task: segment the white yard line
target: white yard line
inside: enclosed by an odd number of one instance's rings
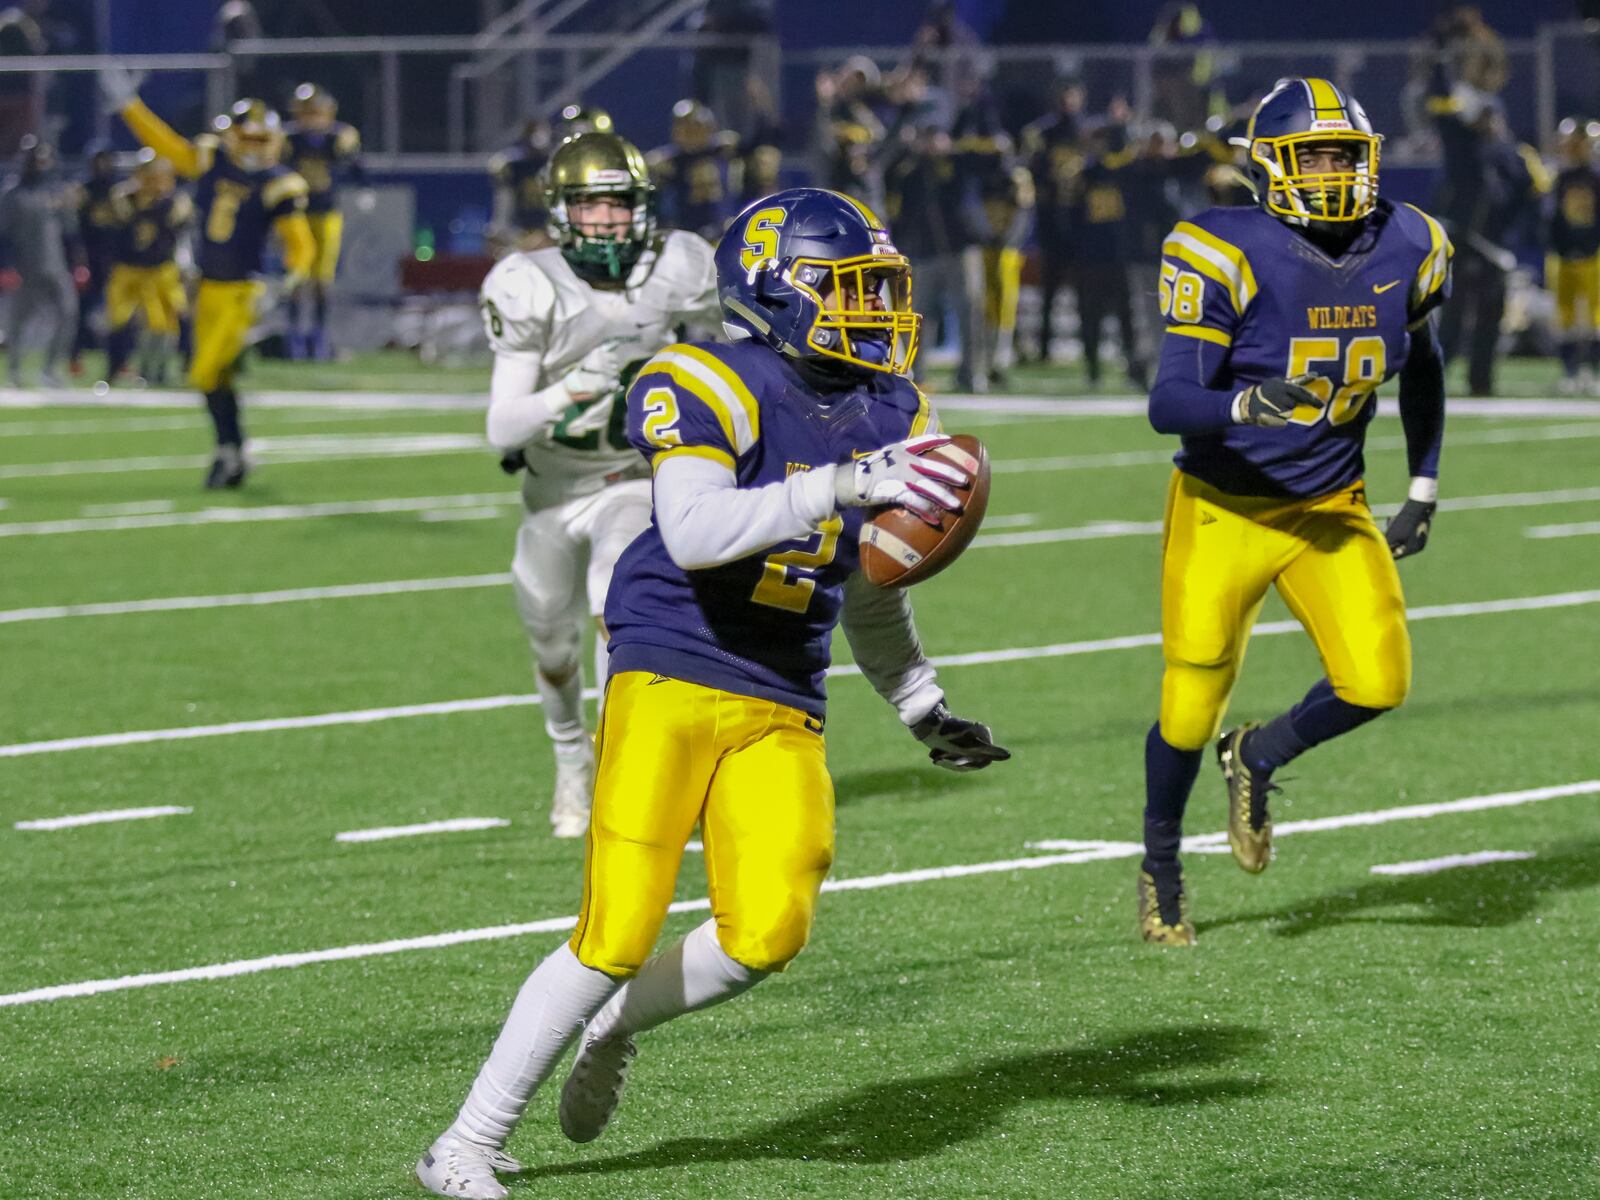
[[[248,459],[265,464],[278,465],[462,454],[486,454],[484,438],[474,434],[430,434],[426,435],[373,435],[361,437],[328,436],[251,440]],[[211,463],[211,454],[191,454],[13,464],[0,466],[0,479],[39,478],[197,469]]]
[[[196,405],[188,415],[44,421],[0,421],[0,437],[51,436],[90,434],[149,432],[179,429],[200,431],[206,422]],[[273,425],[298,422],[321,424],[350,421],[369,421],[389,418],[390,414],[381,410],[346,412],[322,410],[298,418],[287,415],[274,417]]]
[[[482,588],[505,586],[512,581],[509,573],[387,581],[358,584],[300,588],[252,593],[176,597],[39,607],[0,611],[0,624],[55,619],[251,606]]]
[[[51,831],[95,824],[148,819],[173,815],[184,815],[192,812],[192,808],[177,806],[154,806],[146,807],[103,811],[40,819],[19,821],[14,824],[16,830]]]
[[[1401,876],[1431,874],[1446,870],[1503,862],[1528,860],[1534,858],[1534,854],[1527,852],[1497,851],[1480,851],[1472,853],[1453,855],[1430,859],[1388,864],[1373,865],[1370,869],[1371,874]]]
[[[1557,524],[1527,527],[1524,531],[1524,537],[1538,539],[1551,539],[1595,535],[1600,534],[1600,521],[1593,521],[1563,524]]]
[[[510,820],[498,818],[456,818],[412,825],[376,828],[336,833],[333,840],[343,843],[358,843],[443,833],[475,831],[510,826]]]
[[[1162,529],[1162,522],[1095,521],[1082,526],[1057,529],[1035,530],[990,535],[982,533],[972,541],[970,549],[995,548],[1159,534]]]
[[[487,927],[304,952],[280,954],[197,967],[48,986],[0,995],[0,1008],[176,983],[230,978],[266,971],[441,948],[462,944],[507,939],[535,933],[563,932],[576,926],[576,916],[559,916],[525,923]],[[920,869],[827,881],[821,886],[824,892],[870,891],[922,883],[1125,858],[1142,850],[1131,843],[1104,843],[1055,854]],[[1600,793],[1600,779],[1578,783],[1496,794],[1443,803],[1349,814],[1319,822],[1290,822],[1278,827],[1276,832],[1306,832],[1507,807],[1562,797]],[[681,913],[709,910],[709,899],[674,902],[668,912]],[[1208,840],[1226,839],[1226,833],[1205,835]]]
[[[85,504],[80,510],[82,517],[109,517],[171,512],[176,509],[177,501],[170,499],[152,499],[154,500],[101,504]]]
[[[6,758],[241,734],[317,728],[539,705],[538,694],[510,694],[484,697],[290,717],[269,718],[216,724],[112,733],[0,745],[0,758]],[[1021,647],[932,657],[929,661],[936,667],[984,665],[1078,655],[1160,645],[1160,633],[1143,634],[1029,647]],[[1600,590],[1595,590],[1411,608],[1407,618],[1412,621],[1583,606],[1600,603]],[[1301,631],[1298,621],[1288,620],[1257,624],[1252,636],[1273,636]],[[829,677],[846,677],[861,674],[856,664],[841,664],[829,669]],[[592,699],[593,688],[583,694]]]
[[[488,506],[450,510],[431,510],[420,513],[418,519],[423,522],[431,523],[461,522],[494,519],[504,516],[510,507],[520,503],[514,497],[501,506]]]

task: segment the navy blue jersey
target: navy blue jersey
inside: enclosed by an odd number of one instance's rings
[[[80,232],[85,252],[92,269],[102,272],[106,270],[113,257],[123,223],[123,216],[114,194],[121,182],[117,177],[90,177],[82,186],[78,211]]]
[[[1233,424],[1220,432],[1185,436],[1175,462],[1184,471],[1230,494],[1311,497],[1333,493],[1362,477],[1364,435],[1377,407],[1371,400],[1380,384],[1400,372],[1410,352],[1412,331],[1448,296],[1452,248],[1440,224],[1413,206],[1380,202],[1347,252],[1334,259],[1288,225],[1258,208],[1213,208],[1177,225],[1162,245],[1160,291],[1168,338],[1189,338],[1211,366],[1205,387],[1238,391],[1270,378],[1316,374],[1309,386],[1328,403],[1298,409],[1285,429]]]
[[[651,169],[661,189],[663,222],[673,227],[699,233],[714,242],[720,237],[728,220],[733,214],[729,211],[730,193],[726,151],[716,146],[690,151],[672,146],[651,154]]]
[[[605,611],[613,671],[645,670],[823,715],[832,631],[840,616],[846,578],[859,566],[858,541],[864,510],[851,508],[830,518],[816,533],[714,568],[688,571],[672,562],[655,522],[624,551],[613,574]],[[671,346],[658,353],[636,376],[628,391],[628,437],[654,467],[673,455],[708,457],[733,469],[740,488],[780,483],[791,474],[855,457],[937,427],[929,403],[908,379],[885,375],[848,392],[819,394],[775,351],[755,341]]]
[[[286,131],[287,165],[305,180],[308,188],[307,211],[311,213],[329,212],[335,208],[335,190],[344,180],[362,178],[359,161],[360,139],[358,131],[351,125],[337,121],[325,129],[310,129],[293,122]]]
[[[195,203],[200,223],[197,259],[201,277],[213,281],[244,281],[264,271],[263,254],[274,220],[306,209],[308,188],[303,178],[282,164],[251,172],[235,164],[226,154],[216,152],[214,142],[197,142],[202,169],[195,185]]]
[[[176,252],[178,237],[183,228],[194,219],[194,206],[187,193],[180,190],[155,199],[146,199],[130,186],[121,196],[126,223],[123,228],[116,252],[116,262],[137,267],[155,267],[172,260]]]
[[[1557,177],[1549,199],[1550,213],[1548,224],[1550,250],[1558,256],[1569,260],[1590,258],[1600,252],[1600,169],[1587,163],[1565,167]]]

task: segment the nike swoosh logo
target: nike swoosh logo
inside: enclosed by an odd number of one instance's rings
[[[1397,280],[1381,285],[1373,285],[1373,291],[1377,294],[1381,294],[1391,289],[1403,281],[1401,280]]]

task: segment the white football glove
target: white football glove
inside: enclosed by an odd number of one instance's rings
[[[925,457],[929,451],[949,443],[953,439],[943,435],[926,435],[899,442],[838,467],[836,475],[836,498],[840,507],[865,507],[898,506],[910,510],[932,526],[940,524],[941,510],[959,513],[964,505],[948,486],[963,487],[971,481],[966,472],[941,460]]]
[[[142,75],[118,65],[112,65],[101,68],[98,75],[98,81],[108,112],[118,113],[137,97]]]

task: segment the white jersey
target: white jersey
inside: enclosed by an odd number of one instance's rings
[[[530,470],[524,475],[524,500],[532,511],[592,492],[620,479],[648,477],[647,465],[626,439],[626,413],[618,395],[622,378],[675,340],[679,323],[714,324],[721,322],[712,246],[697,234],[674,230],[660,235],[631,271],[623,289],[596,288],[576,274],[556,246],[508,255],[493,268],[482,286],[480,299],[488,340],[496,355],[515,358],[537,367],[537,391],[559,384],[573,394],[593,393],[601,397],[591,403],[566,405],[521,448]]]

